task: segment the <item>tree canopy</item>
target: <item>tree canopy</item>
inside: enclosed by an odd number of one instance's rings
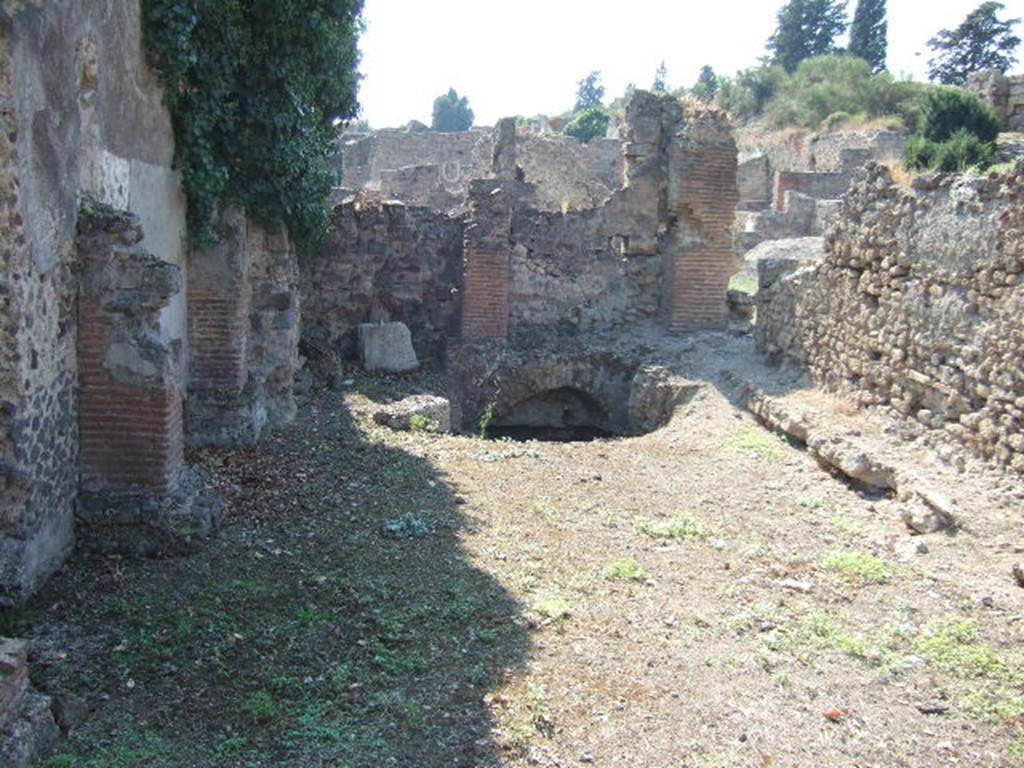
[[[172,116],[176,141],[176,165],[181,169],[188,202],[190,235],[200,243],[213,240],[211,219],[220,204],[243,204],[256,219],[271,227],[285,223],[302,251],[314,247],[325,235],[329,222],[328,198],[336,178],[328,161],[340,122],[356,116],[362,0],[142,0],[142,20],[147,52],[165,87],[165,99]]]
[[[831,53],[836,50],[835,39],[845,31],[847,26],[845,0],[789,0],[777,14],[777,28],[767,43],[774,62],[780,64],[788,72],[795,71],[800,62],[811,57]]]
[[[662,60],[657,68],[654,80],[652,84],[651,91],[654,93],[662,94],[667,92],[667,68],[664,60]]]
[[[473,111],[470,107],[467,97],[460,97],[454,88],[450,88],[447,93],[436,98],[433,105],[431,129],[438,132],[459,132],[469,130],[473,125],[475,117]]]
[[[850,30],[849,52],[869,63],[875,73],[886,70],[887,42],[886,0],[858,0]]]
[[[1015,50],[1022,40],[1013,33],[1013,28],[1021,19],[999,19],[997,14],[1005,8],[1003,2],[982,2],[956,29],[943,29],[927,43],[936,54],[929,62],[929,79],[948,85],[963,85],[971,73],[987,69],[1008,70],[1017,60]]]
[[[720,88],[719,79],[710,65],[704,65],[700,71],[698,78],[692,90],[693,95],[700,100],[708,102],[712,100],[718,92]]]
[[[602,83],[602,72],[594,70],[578,83],[575,105],[573,111],[577,113],[601,107],[604,99],[605,89]]]

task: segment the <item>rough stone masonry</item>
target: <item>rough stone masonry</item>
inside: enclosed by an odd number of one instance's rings
[[[756,337],[759,348],[772,356],[806,365],[820,385],[854,394],[862,405],[890,407],[914,420],[941,442],[966,448],[970,453],[1024,472],[1024,263],[1024,163],[1013,170],[990,178],[963,176],[922,176],[908,189],[894,183],[887,169],[870,164],[847,195],[827,235],[825,259],[808,267],[773,259],[761,264]]]

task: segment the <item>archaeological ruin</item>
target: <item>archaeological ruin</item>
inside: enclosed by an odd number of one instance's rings
[[[269,229],[236,204],[217,211],[213,243],[190,240],[174,135],[161,84],[145,60],[137,0],[99,3],[4,2],[0,17],[0,240],[0,608],[16,610],[79,565],[79,557],[104,558],[118,576],[125,558],[180,558],[215,549],[226,520],[248,514],[231,501],[241,485],[210,473],[248,461],[297,420],[339,411],[336,398],[365,374],[374,413],[365,423],[411,434],[481,436],[500,446],[478,463],[528,457],[537,441],[604,444],[679,428],[651,465],[687,454],[711,398],[758,430],[745,447],[769,456],[782,444],[826,467],[820,479],[903,520],[915,534],[951,529],[973,508],[954,492],[958,476],[993,477],[1018,501],[1024,453],[1024,162],[985,176],[921,174],[908,184],[892,176],[908,137],[893,129],[755,137],[710,103],[636,90],[615,137],[585,142],[510,118],[457,134],[399,129],[340,134],[331,161],[338,173],[329,232],[317,250],[302,259],[286,228]],[[66,725],[67,700],[30,677],[30,661],[50,658],[25,640],[0,640],[0,759],[20,768],[47,754]],[[1021,78],[990,72],[971,81],[1009,130],[1022,130]],[[796,553],[769,576],[801,596],[813,590]],[[265,510],[253,547],[280,557],[282,533]],[[903,454],[866,427],[841,428],[846,418],[882,419],[908,450]],[[400,517],[384,526],[390,542],[436,530]],[[310,593],[329,579],[325,565],[293,579]],[[394,381],[411,383],[407,400],[371,396]],[[729,288],[736,273],[757,277],[756,298]],[[344,507],[355,515],[375,491],[375,479]],[[232,652],[254,640],[234,628],[224,631]],[[339,696],[360,699],[364,682],[345,678]],[[766,637],[783,621],[771,614],[755,624]],[[617,525],[605,499],[593,504],[611,529]],[[662,534],[665,552],[692,534]],[[345,441],[325,427],[308,439]],[[667,613],[656,622],[667,632],[681,620]],[[710,534],[716,552],[727,549],[726,534]],[[654,576],[622,577],[654,590]],[[600,484],[606,472],[589,471],[581,483]],[[533,629],[558,623],[551,607]],[[373,659],[383,666],[392,650],[381,645]],[[271,706],[254,721],[273,722]]]

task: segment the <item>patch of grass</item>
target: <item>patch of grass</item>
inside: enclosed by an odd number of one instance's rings
[[[571,605],[568,600],[560,597],[549,597],[534,604],[533,608],[537,613],[546,618],[553,621],[557,621],[571,616]]]
[[[703,537],[704,533],[700,525],[688,517],[679,516],[665,520],[655,520],[643,517],[634,520],[634,531],[639,534],[643,534],[656,539],[683,540]]]
[[[264,721],[273,721],[279,718],[282,713],[280,706],[271,692],[262,689],[251,694],[244,703],[244,709],[256,719]]]
[[[79,735],[74,736],[68,744],[74,751],[61,753],[52,757],[44,764],[45,768],[163,768],[174,764],[174,759],[170,755],[167,742],[158,735],[150,731],[139,731],[131,730],[112,740],[99,744],[89,744]],[[90,757],[86,759],[79,757],[80,751],[91,749]]]
[[[603,573],[606,579],[641,582],[647,580],[647,573],[632,556],[624,559],[612,562],[605,566]]]
[[[781,449],[784,444],[783,440],[775,434],[755,426],[746,426],[726,440],[724,446],[727,450],[738,452],[746,452],[753,453],[765,459],[775,459],[781,457]]]
[[[1011,744],[1008,751],[1010,756],[1021,765],[1024,765],[1024,733],[1015,739]]]
[[[757,294],[758,290],[758,280],[756,276],[743,274],[736,274],[730,280],[728,287],[730,290],[734,290],[742,292],[752,296]]]
[[[936,667],[948,672],[959,679],[987,678],[1004,678],[1008,672],[1008,666],[998,653],[978,640],[979,633],[977,626],[972,620],[948,617],[928,624],[914,642],[913,649]]]
[[[558,509],[551,503],[548,498],[534,500],[531,505],[531,511],[540,516],[548,523],[552,525],[557,525],[561,520],[562,516]]]
[[[811,495],[802,495],[797,500],[797,504],[802,508],[813,511],[818,511],[826,507],[826,502],[821,498]]]
[[[849,550],[841,550],[829,553],[824,560],[824,565],[826,569],[843,577],[852,582],[875,584],[882,584],[888,582],[891,576],[888,566],[882,560],[872,555],[857,551]]]
[[[435,420],[423,414],[413,414],[410,419],[410,427],[413,432],[427,432],[434,433],[439,430],[439,423]]]
[[[224,739],[217,747],[216,752],[218,757],[223,758],[238,754],[246,750],[248,746],[248,739],[241,736],[237,736]]]
[[[838,531],[848,536],[858,538],[863,537],[866,533],[865,528],[843,516],[839,515],[831,519],[831,525]]]

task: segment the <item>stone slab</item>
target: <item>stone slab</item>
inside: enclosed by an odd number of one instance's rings
[[[404,323],[396,322],[374,324],[361,324],[358,329],[360,357],[366,371],[405,372],[417,369],[419,364],[416,354],[413,348],[410,330]]]

